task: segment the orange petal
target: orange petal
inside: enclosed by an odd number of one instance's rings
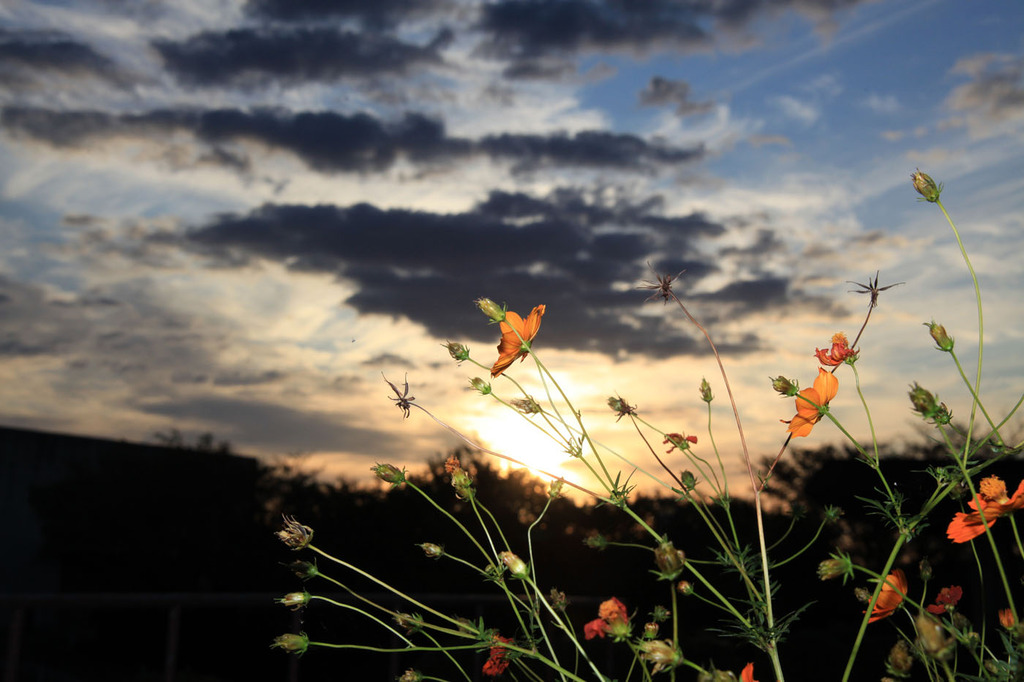
[[[829,371],[819,368],[819,375],[814,381],[813,386],[823,401],[818,404],[826,405],[836,396],[838,389],[838,379]]]
[[[821,415],[817,406],[824,404],[820,394],[815,388],[809,388],[799,391],[799,397],[795,398],[797,412],[800,417],[813,423],[819,420]]]
[[[748,663],[741,672],[741,682],[759,682],[753,678],[753,663]]]
[[[980,515],[976,512],[969,513],[957,512],[947,529],[947,536],[953,543],[965,543],[981,535],[994,524],[998,516],[993,508],[986,508],[986,523],[982,523]]]

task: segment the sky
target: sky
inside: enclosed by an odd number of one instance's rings
[[[868,413],[845,366],[831,413],[860,441],[919,442],[926,430],[910,410],[907,387],[918,380],[962,417],[971,406],[950,358],[936,351],[924,323],[935,319],[953,336],[969,377],[977,370],[978,320],[974,292],[953,232],[936,206],[918,201],[909,176],[918,167],[946,185],[943,197],[979,275],[985,319],[982,396],[992,413],[1005,413],[1024,386],[1024,228],[1024,4],[991,0],[646,0],[325,0],[9,1],[0,9],[0,424],[151,443],[155,432],[212,433],[238,452],[266,457],[300,454],[325,474],[363,482],[376,461],[417,469],[459,441],[419,409],[404,420],[384,379],[409,386],[416,403],[464,436],[540,468],[585,482],[578,463],[519,414],[474,391],[468,381],[488,371],[452,359],[442,344],[460,341],[487,368],[496,360],[498,332],[473,304],[484,296],[525,315],[540,303],[547,309],[533,348],[580,412],[590,434],[626,459],[612,468],[655,470],[647,446],[605,404],[619,394],[658,430],[698,436],[695,454],[713,458],[711,434],[731,476],[746,476],[724,383],[706,341],[678,309],[649,299],[643,281],[681,272],[673,288],[721,351],[752,457],[777,454],[796,406],[772,391],[769,377],[785,375],[809,387],[818,371],[813,352],[840,330],[854,336],[869,307],[853,282],[903,283],[883,293],[860,342],[859,377]],[[545,393],[529,359],[491,383],[504,399]],[[836,426],[823,422],[792,448],[844,442]],[[716,395],[709,414],[697,391],[703,377]],[[664,457],[674,470],[688,466],[676,451]]]

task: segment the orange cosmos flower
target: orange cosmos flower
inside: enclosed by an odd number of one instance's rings
[[[813,384],[813,388],[804,389],[800,391],[796,400],[797,415],[790,421],[788,431],[795,437],[803,437],[809,435],[814,425],[821,419],[822,415],[816,406],[827,406],[837,393],[838,387],[838,380],[832,373],[819,367],[819,374]]]
[[[886,579],[869,619],[869,623],[890,616],[902,602],[907,592],[907,582],[904,572],[900,569],[895,569]]]
[[[1000,624],[1005,628],[1010,629],[1016,625],[1016,619],[1011,608],[1007,608],[998,610],[998,616]]]
[[[815,354],[821,364],[834,367],[843,363],[846,359],[857,356],[857,352],[849,347],[848,339],[844,333],[839,332],[834,334],[831,340],[831,348],[827,349],[816,349]]]
[[[741,682],[759,682],[753,678],[753,670],[754,666],[753,663],[748,663],[741,672]]]
[[[601,603],[599,607],[599,617],[585,624],[584,629],[585,639],[589,640],[595,637],[604,638],[605,634],[610,632],[616,637],[629,635],[629,616],[624,603],[614,597]]]
[[[1024,507],[1024,481],[1021,482],[1012,497],[1008,496],[1005,484],[1001,479],[991,475],[980,482],[978,496],[967,503],[974,511],[969,513],[957,512],[947,529],[947,537],[956,544],[970,541],[984,533],[999,517],[1013,512]],[[980,516],[984,513],[984,523]]]
[[[522,349],[523,341],[530,342],[538,333],[545,310],[545,305],[537,305],[530,313],[525,322],[520,315],[512,311],[506,311],[504,320],[499,323],[502,334],[498,347],[499,357],[492,367],[491,374],[492,378],[500,376],[516,359],[525,358],[527,352]]]

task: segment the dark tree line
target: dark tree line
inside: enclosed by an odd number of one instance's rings
[[[213,455],[216,445],[202,452],[183,448],[176,460],[158,465],[124,458],[103,467],[84,467],[72,476],[34,491],[34,502],[42,528],[45,559],[58,567],[62,592],[224,592],[282,594],[304,587],[284,565],[298,558],[273,537],[284,513],[315,529],[315,544],[411,594],[497,594],[492,585],[454,562],[427,558],[417,544],[431,541],[468,560],[479,556],[452,524],[408,486],[380,486],[368,471],[366,481],[324,480],[293,459],[246,470],[231,463],[236,459]],[[853,585],[818,581],[816,565],[838,548],[878,570],[896,535],[861,499],[878,487],[878,475],[850,450],[826,448],[789,452],[773,473],[767,505],[768,542],[785,538],[771,553],[776,562],[788,558],[812,539],[827,506],[840,506],[844,513],[838,523],[827,526],[811,550],[774,570],[779,615],[802,610],[783,646],[783,658],[796,657],[817,674],[801,679],[838,679],[863,608],[853,596]],[[652,551],[634,548],[593,549],[584,542],[598,533],[611,542],[654,544],[627,516],[613,506],[580,505],[558,498],[533,531],[533,549],[543,589],[556,588],[570,596],[574,624],[593,619],[597,602],[615,595],[635,611],[639,629],[654,605],[668,605],[668,586],[655,580]],[[267,648],[270,639],[291,628],[291,613],[268,601],[265,609],[230,614],[220,610],[186,615],[180,669],[204,680],[284,679],[287,655]],[[133,629],[122,612],[98,613],[83,632],[53,635],[67,650],[104,662],[77,679],[151,679],[133,653],[150,652],[161,627],[159,618],[135,614],[141,626]],[[460,453],[464,466],[471,472],[478,495],[504,530],[512,550],[526,557],[525,530],[540,514],[548,498],[548,484],[520,470],[502,474],[492,461]],[[918,590],[917,562],[928,557],[936,574],[928,591],[958,583],[980,608],[983,587],[978,582],[969,546],[953,546],[945,539],[943,522],[961,507],[952,500],[936,511],[935,523],[906,547],[900,561]],[[694,597],[680,600],[683,652],[698,661],[736,670],[751,659],[767,672],[767,660],[729,629],[717,611]],[[696,561],[734,598],[743,598],[734,578],[715,566],[714,540],[687,502],[663,497],[638,497],[633,504],[638,513]],[[899,453],[885,453],[884,468],[912,511],[932,485],[927,469],[949,465],[937,447],[924,445]],[[301,660],[302,679],[391,679],[380,659],[316,649]],[[364,636],[374,628],[349,613],[316,605],[301,615],[303,627],[318,639],[335,641]],[[478,524],[467,503],[454,495],[439,455],[414,482],[471,530]],[[872,625],[859,668],[871,680],[882,676],[884,655],[896,638],[885,622]],[[743,542],[756,552],[753,508],[744,498],[729,502]],[[357,591],[380,592],[379,586],[318,561],[322,569]],[[995,467],[1013,489],[1024,474],[1020,462],[1013,459]],[[486,610],[488,622],[512,634],[500,611]],[[111,632],[118,632],[117,658],[107,657]],[[586,645],[616,655],[610,642],[598,641]],[[58,623],[42,620],[36,626],[59,633]],[[307,586],[311,592],[332,590],[315,582]],[[988,604],[999,603],[997,592],[985,595]]]

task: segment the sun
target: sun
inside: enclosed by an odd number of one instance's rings
[[[552,475],[574,481],[579,474],[566,466],[572,461],[564,446],[518,413],[508,411],[501,414],[482,415],[471,422],[470,428],[478,434],[482,444],[521,463],[521,466],[502,458],[494,459],[502,471],[525,468],[538,477],[548,479]]]

